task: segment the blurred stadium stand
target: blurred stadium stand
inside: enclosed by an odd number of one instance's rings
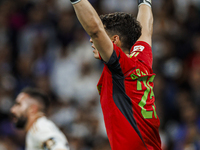
[[[25,142],[25,133],[15,129],[9,117],[9,109],[13,105],[15,97],[21,89],[27,86],[33,86],[41,89],[47,92],[51,97],[53,104],[48,115],[62,130],[68,138],[71,150],[110,150],[105,129],[96,85],[100,76],[103,65],[99,61],[94,59],[91,46],[88,36],[80,25],[68,0],[0,0],[0,150],[23,150]],[[154,91],[156,98],[157,113],[161,122],[160,130],[163,150],[200,150],[200,54],[200,0],[153,0],[154,25],[153,44],[153,52],[154,58],[153,69],[156,74]],[[89,0],[100,14],[118,11],[130,12],[137,15],[137,5],[136,0],[117,0]]]

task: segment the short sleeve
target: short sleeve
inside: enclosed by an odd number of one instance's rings
[[[32,135],[33,135],[35,140],[38,142],[42,149],[47,150],[54,150],[55,148],[59,148],[65,150],[69,150],[67,143],[68,145],[68,143],[64,136],[57,128],[53,123],[48,121],[42,120],[41,122],[37,123],[36,127],[35,125],[36,130],[33,132],[32,130]]]
[[[137,41],[132,47],[130,53],[130,57],[134,57],[141,61],[147,65],[151,68],[152,68],[152,65],[153,59],[151,46],[147,43],[143,41]]]

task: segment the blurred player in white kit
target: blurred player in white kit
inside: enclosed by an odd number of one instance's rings
[[[22,129],[26,131],[26,150],[69,150],[68,142],[65,136],[52,121],[46,118],[45,115],[46,111],[47,111],[50,104],[50,101],[47,95],[40,91],[36,89],[32,88],[24,88],[19,94],[16,99],[16,101],[14,105],[11,109],[11,113],[13,117],[13,121],[15,125],[18,129]]]

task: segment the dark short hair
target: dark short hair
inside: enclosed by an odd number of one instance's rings
[[[40,90],[35,88],[29,87],[24,88],[21,92],[21,93],[25,93],[29,95],[31,97],[38,101],[38,102],[44,106],[42,110],[41,111],[45,113],[47,112],[50,105],[50,99],[47,94]]]
[[[104,26],[105,26],[105,30],[112,36],[116,34],[119,35],[120,39],[122,43],[122,48],[125,48],[130,50],[131,48],[141,35],[141,26],[140,24],[133,15],[129,13],[120,12],[117,12],[113,13],[102,15],[100,17]]]

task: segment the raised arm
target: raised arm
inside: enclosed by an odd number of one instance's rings
[[[151,6],[151,0],[138,0],[139,2],[139,9],[137,17],[137,19],[140,23],[142,27],[142,34],[138,40],[139,41],[143,41],[147,42],[150,46],[152,45],[152,41],[153,25],[153,16]]]
[[[72,3],[79,21],[81,21],[80,22],[87,33],[88,33],[92,40],[96,48],[99,52],[102,58],[105,62],[108,62],[113,52],[113,45],[111,40],[107,34],[101,21],[97,13],[90,3],[89,4],[88,0],[71,0]]]

